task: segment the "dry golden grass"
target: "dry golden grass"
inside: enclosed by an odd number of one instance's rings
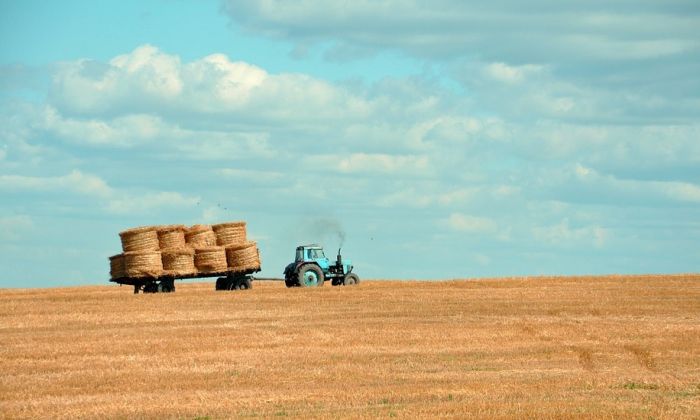
[[[213,283],[178,283],[177,294],[133,295],[130,288],[113,286],[25,290],[0,290],[0,416],[12,418],[63,417],[128,417],[209,418],[293,416],[302,417],[533,417],[540,418],[565,417],[700,418],[700,275],[674,276],[512,279],[438,282],[364,282],[360,287],[325,287],[317,289],[286,289],[282,283],[257,283],[251,292],[215,292]]]

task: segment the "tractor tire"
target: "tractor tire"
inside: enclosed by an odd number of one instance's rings
[[[295,280],[289,279],[285,279],[285,284],[287,288],[290,288],[298,286],[298,284]]]
[[[344,277],[343,281],[343,285],[348,286],[355,285],[359,285],[360,281],[359,277],[355,274],[353,273],[349,273]]]
[[[302,287],[318,287],[323,285],[324,280],[324,276],[322,270],[317,265],[311,264],[306,264],[301,266],[298,270],[298,285]]]

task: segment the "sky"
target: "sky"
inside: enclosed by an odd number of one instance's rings
[[[281,1],[0,1],[0,287],[45,287],[108,283],[108,257],[121,251],[118,233],[130,227],[157,224],[191,224],[246,220],[249,236],[260,248],[264,276],[279,277],[300,243],[318,242],[333,256],[340,245],[361,278],[438,279],[508,276],[699,272],[700,257],[700,3],[694,0],[551,1],[545,0],[333,1],[329,0]]]

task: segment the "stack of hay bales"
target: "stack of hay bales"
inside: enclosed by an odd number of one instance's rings
[[[210,225],[194,225],[187,229],[185,233],[186,244],[195,249],[216,246],[217,244],[217,239],[215,234]]]
[[[118,254],[110,257],[110,274],[113,279],[126,277],[126,271],[124,255],[122,254]]]
[[[125,230],[119,234],[122,242],[124,267],[124,273],[126,277],[153,277],[161,275],[163,270],[160,251],[157,229],[155,226],[146,226]]]
[[[259,270],[260,264],[259,251],[255,242],[247,242],[246,223],[240,221],[212,225],[195,225],[188,228],[182,225],[148,226],[129,229],[120,233],[123,253],[110,257],[110,274],[112,279],[126,278],[158,277],[163,275],[180,276],[190,276],[202,273],[244,272],[250,270]]]
[[[261,264],[260,263],[259,251],[255,242],[245,242],[243,243],[226,247],[226,252],[227,262],[230,270],[236,272],[241,272],[249,270],[259,270]]]

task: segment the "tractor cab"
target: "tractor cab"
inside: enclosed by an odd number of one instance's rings
[[[318,264],[322,271],[327,272],[330,266],[330,261],[325,255],[324,251],[322,247],[318,245],[303,245],[296,248],[296,254],[295,263],[314,263]]]
[[[342,259],[339,248],[336,260],[332,262],[326,257],[322,246],[315,244],[297,246],[296,250],[295,261],[287,265],[284,271],[286,286],[291,287],[298,286],[305,287],[322,286],[325,280],[331,280],[332,285],[347,285],[359,283],[359,277],[355,274],[351,272],[353,268],[351,261]]]

